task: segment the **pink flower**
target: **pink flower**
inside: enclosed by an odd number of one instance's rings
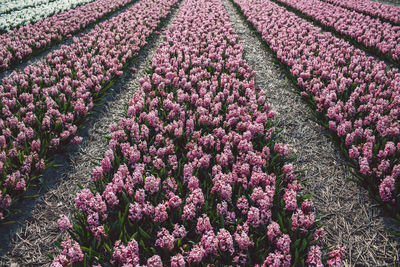
[[[147,266],[150,267],[161,267],[163,266],[160,256],[156,255],[153,256],[147,260]]]
[[[98,166],[97,166],[93,169],[92,176],[93,181],[98,181],[102,180],[103,175],[103,171],[102,167]]]
[[[218,250],[219,242],[217,238],[212,230],[209,231],[204,233],[201,239],[201,243],[205,251],[205,255],[216,255],[218,254]]]
[[[179,253],[176,255],[171,257],[171,267],[185,267],[186,265],[184,257]]]
[[[154,222],[159,222],[159,223],[163,222],[168,219],[168,217],[167,208],[165,204],[160,204],[156,206],[154,210]]]
[[[247,199],[246,200],[245,196],[241,196],[239,199],[238,197],[237,208],[242,211],[242,214],[246,214],[248,210],[249,205]]]
[[[274,147],[275,151],[280,155],[278,156],[285,157],[289,156],[290,152],[290,148],[289,145],[280,143],[277,144],[276,143]]]
[[[187,261],[190,263],[197,263],[201,262],[201,261],[205,255],[205,251],[203,247],[199,244],[196,244],[191,250],[188,255],[187,257]]]
[[[186,228],[182,225],[180,226],[177,224],[174,225],[174,230],[172,234],[176,239],[180,238],[182,239],[186,236],[187,232],[185,229]]]
[[[213,229],[213,228],[210,223],[210,221],[207,215],[205,214],[203,214],[201,218],[200,216],[197,220],[196,232],[199,234],[202,234],[209,231]]]
[[[323,264],[321,258],[322,254],[319,246],[311,246],[307,258],[306,263],[310,265],[312,265],[318,267],[323,267]]]
[[[284,194],[283,198],[285,202],[285,208],[290,211],[293,211],[297,209],[297,195],[296,191],[292,190],[285,190],[285,194]]]
[[[290,255],[286,255],[286,258],[285,255],[278,251],[277,251],[273,253],[270,253],[264,262],[263,267],[271,266],[272,267],[280,267],[282,266],[287,267],[285,266],[289,267],[291,262],[290,261]]]
[[[294,177],[294,168],[292,164],[287,164],[283,166],[283,172],[285,173],[286,177],[285,182],[291,183],[289,182],[293,181]]]
[[[143,215],[143,210],[142,206],[138,203],[137,202],[133,204],[131,202],[129,210],[129,216],[128,216],[130,220],[134,222],[134,221],[138,221],[142,219]]]
[[[256,227],[261,223],[260,218],[260,213],[259,209],[255,207],[251,207],[248,212],[247,215],[247,222],[253,226]]]
[[[253,240],[252,242],[248,234],[248,227],[239,225],[236,230],[234,236],[235,240],[238,244],[240,249],[243,250],[247,250],[249,246],[253,246],[254,244]]]
[[[219,247],[222,251],[225,251],[230,252],[231,256],[233,254],[234,250],[233,243],[233,239],[231,235],[228,230],[221,228],[217,234],[218,243]]]
[[[286,254],[290,254],[290,248],[291,240],[289,235],[287,234],[283,234],[282,236],[277,239],[276,244],[277,248],[283,253]]]
[[[328,257],[330,258],[327,262],[328,266],[340,267],[342,264],[341,265],[341,261],[344,257],[345,253],[345,247],[336,246],[336,249],[332,250],[329,254]]]
[[[167,229],[163,227],[162,230],[157,233],[157,235],[158,239],[156,240],[155,245],[160,247],[163,248],[165,247],[169,249],[167,250],[173,250],[174,246],[175,239],[174,236],[169,233]]]
[[[83,253],[78,243],[71,243],[73,242],[69,239],[66,239],[68,240],[62,242],[61,245],[63,249],[62,252],[62,254],[68,257],[70,262],[72,263],[76,262],[80,262],[83,261],[84,257]]]
[[[159,191],[159,187],[161,180],[160,178],[156,178],[152,175],[147,177],[146,176],[145,182],[144,189],[150,193],[148,194],[153,194],[158,191]]]
[[[76,136],[71,140],[71,144],[78,144],[82,142],[83,138],[84,137],[80,137]]]
[[[72,227],[72,226],[68,218],[64,215],[60,215],[60,219],[57,222],[58,226],[61,231],[65,231],[73,228]]]
[[[0,209],[5,209],[9,208],[12,201],[11,197],[9,196],[11,195],[0,193]]]
[[[272,243],[281,233],[280,226],[276,222],[272,221],[271,222],[267,227],[267,234],[268,238]]]
[[[126,245],[122,244],[121,240],[117,240],[114,245],[113,258],[113,259],[122,264],[130,264],[135,265],[139,263],[139,257],[138,252],[139,254],[139,248],[137,242],[133,239]]]
[[[392,199],[392,192],[394,191],[395,187],[395,181],[392,176],[386,176],[379,186],[379,193],[382,200],[382,201],[387,202],[391,201]]]

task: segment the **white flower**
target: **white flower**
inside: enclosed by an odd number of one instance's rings
[[[30,7],[4,14],[0,14],[0,30],[7,31],[20,25],[24,25],[35,22],[58,13],[68,10],[87,3],[95,1],[93,0],[58,0],[51,2],[48,0],[25,0],[20,2],[45,1],[49,2],[44,4]]]

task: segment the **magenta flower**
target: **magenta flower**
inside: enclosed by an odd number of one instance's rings
[[[63,215],[60,215],[60,219],[57,222],[58,226],[61,231],[65,231],[73,228],[72,227],[72,226],[67,216]]]

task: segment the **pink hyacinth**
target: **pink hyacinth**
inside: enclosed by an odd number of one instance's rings
[[[122,244],[121,240],[117,240],[114,245],[113,259],[118,262],[122,264],[130,264],[135,265],[139,263],[139,258],[138,254],[139,252],[139,248],[137,243],[133,238],[126,246]]]
[[[280,226],[276,222],[272,221],[271,222],[267,227],[267,233],[268,239],[272,242],[274,241],[276,237],[278,237],[281,233]]]
[[[171,257],[171,267],[185,267],[186,265],[184,257],[179,253],[176,255]]]
[[[392,197],[392,192],[394,191],[395,187],[395,181],[392,176],[386,176],[379,186],[379,193],[382,200],[382,201],[387,202],[391,201]]]
[[[157,178],[152,175],[147,177],[146,176],[144,189],[150,193],[148,194],[153,194],[159,190],[159,187],[161,180],[160,178]]]
[[[323,264],[321,259],[322,255],[322,253],[319,246],[311,246],[307,258],[306,263],[317,267],[323,267]]]
[[[60,218],[57,222],[58,226],[61,231],[65,231],[71,229],[72,227],[72,226],[67,216],[62,214],[61,216],[60,214]]]

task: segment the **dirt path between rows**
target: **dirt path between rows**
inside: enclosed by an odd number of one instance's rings
[[[89,117],[84,130],[77,134],[85,138],[72,154],[67,152],[57,156],[57,163],[62,163],[63,167],[48,169],[45,174],[45,180],[52,184],[47,192],[42,188],[40,197],[33,200],[35,204],[32,210],[28,210],[26,216],[19,216],[16,224],[18,229],[9,234],[6,254],[0,257],[0,266],[48,266],[51,262],[48,254],[57,255],[59,252],[54,242],[65,239],[66,235],[61,233],[58,229],[56,222],[60,214],[66,214],[70,219],[74,205],[74,194],[80,191],[78,184],[86,187],[91,184],[91,174],[94,163],[102,158],[107,148],[107,141],[105,137],[110,134],[109,126],[123,116],[124,108],[138,87],[140,78],[146,75],[145,71],[151,67],[151,60],[155,51],[163,40],[162,34],[155,34],[149,42],[139,53],[138,57],[121,78],[111,89],[108,96],[100,102],[94,114]],[[173,10],[166,20],[162,28],[162,30],[172,24],[182,2]],[[131,66],[138,70],[134,73],[130,71]]]
[[[256,72],[256,85],[267,91],[268,101],[277,112],[278,127],[283,129],[282,136],[284,142],[290,144],[298,155],[298,159],[295,164],[297,169],[307,169],[303,178],[308,183],[304,185],[305,193],[311,193],[318,213],[322,217],[321,221],[326,225],[327,241],[329,245],[341,244],[347,246],[347,253],[346,264],[351,266],[355,265],[378,266],[394,265],[394,261],[398,255],[394,248],[398,243],[393,242],[385,229],[387,219],[383,219],[379,209],[373,208],[370,200],[365,191],[353,183],[345,180],[352,175],[347,171],[343,162],[343,158],[330,140],[325,136],[326,132],[321,126],[312,121],[312,116],[305,103],[298,94],[291,83],[287,78],[282,69],[275,61],[273,55],[268,52],[258,38],[235,8],[230,0],[222,0],[230,16],[235,30],[244,46],[244,55],[248,63]]]

